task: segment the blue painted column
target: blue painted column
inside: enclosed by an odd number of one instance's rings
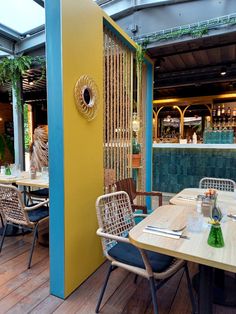
[[[46,0],[45,6],[46,16],[46,47],[47,69],[47,84],[48,106],[49,146],[49,163],[50,185],[50,293],[59,297],[64,298],[65,290],[64,273],[65,275],[64,224],[64,152],[63,129],[63,96],[62,67],[62,54],[61,31],[61,1],[50,0]]]
[[[147,71],[146,92],[147,93],[146,98],[146,116],[145,127],[146,147],[146,191],[152,191],[152,130],[153,108],[153,66],[150,62],[146,61],[145,62],[147,67]],[[148,210],[152,209],[151,208],[151,198],[149,197],[147,198],[147,202]]]

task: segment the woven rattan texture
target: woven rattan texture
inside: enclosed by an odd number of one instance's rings
[[[99,226],[103,231],[105,233],[117,236],[126,237],[128,236],[128,232],[135,226],[134,218],[130,204],[129,198],[127,194],[123,192],[114,192],[116,193],[111,193],[100,197],[97,202],[97,214]],[[116,241],[109,239],[103,239],[103,244],[106,251],[116,244]]]
[[[210,188],[225,191],[229,191],[233,192],[235,187],[235,183],[233,180],[229,179],[217,178],[205,177],[200,180],[199,187],[205,189]]]
[[[3,214],[6,220],[13,223],[24,225],[28,225],[29,223],[28,219],[23,208],[23,205],[21,199],[21,195],[19,191],[14,187],[9,185],[0,185],[0,210]]]

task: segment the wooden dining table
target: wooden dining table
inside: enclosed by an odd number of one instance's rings
[[[208,189],[190,188],[186,188],[181,191],[173,197],[170,199],[169,203],[175,205],[181,205],[195,208],[196,206],[197,196],[200,195],[204,195],[204,194],[207,190]],[[224,209],[229,213],[231,212],[236,214],[236,192],[220,191],[217,190],[217,201],[218,205]]]
[[[30,173],[25,171],[23,171],[16,175],[0,175],[0,183],[7,184],[15,184],[19,186],[24,186],[42,188],[48,188],[49,186],[49,180],[48,176],[43,177],[41,174],[42,173],[37,173],[35,180],[30,178]]]
[[[30,177],[30,173],[25,171],[23,171],[15,175],[5,175],[1,174],[0,177],[0,183],[3,184],[14,184],[19,186],[23,186],[25,190],[27,186],[29,189],[34,188],[48,188],[49,186],[49,179],[48,177],[44,177],[40,174],[42,173],[37,173],[35,179],[31,179]],[[14,236],[21,235],[23,230],[19,228],[14,226],[9,226],[7,230],[7,232],[6,236]],[[1,235],[3,231],[3,227],[1,227],[0,230],[0,235]]]
[[[33,187],[42,188],[48,188],[49,186],[49,178],[47,177],[42,177],[41,175],[37,175],[35,179],[31,179],[28,175],[28,177],[20,178],[15,181],[16,185],[21,186]]]
[[[170,229],[179,229],[186,225],[189,216],[196,214],[194,200],[191,200],[192,204],[166,205],[159,207],[130,231],[129,236],[131,243],[140,248],[153,251],[189,261],[194,262],[199,264],[200,271],[199,294],[199,313],[204,314],[211,314],[213,301],[212,290],[213,279],[212,267],[236,273],[236,252],[235,248],[236,238],[236,222],[228,217],[222,225],[222,229],[225,245],[223,248],[215,248],[208,245],[207,241],[209,233],[209,227],[207,227],[201,232],[190,232],[187,228],[183,230],[187,238],[181,238],[177,239],[169,238],[159,235],[144,232],[145,227],[150,225]]]

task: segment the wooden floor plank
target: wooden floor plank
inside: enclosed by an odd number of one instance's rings
[[[11,293],[19,287],[21,286],[28,281],[33,279],[39,274],[43,271],[48,269],[49,268],[49,264],[48,260],[44,261],[44,260],[35,264],[32,268],[21,273],[15,277],[3,284],[0,288],[0,300],[7,296],[7,295]]]
[[[0,314],[6,313],[11,314],[34,314],[69,313],[90,314],[94,313],[98,297],[108,269],[109,263],[105,263],[92,275],[73,293],[65,300],[63,300],[49,294],[49,267],[48,249],[38,245],[36,246],[33,258],[32,268],[28,271],[27,264],[29,253],[29,247],[32,239],[31,235],[26,235],[23,240],[19,237],[7,238],[5,249],[0,256]],[[134,283],[134,275],[122,269],[116,269],[111,275],[101,309],[101,314],[153,314],[149,285],[147,280],[139,278],[137,284]],[[181,272],[169,280],[157,293],[159,309],[159,314],[191,314],[191,309],[185,276],[183,276],[176,294],[175,293],[181,276]],[[236,314],[236,308],[230,308],[214,305],[214,314]],[[196,264],[190,263],[190,269],[192,276],[198,269]]]
[[[105,314],[111,313],[116,314],[121,313],[123,312],[128,301],[137,289],[137,285],[134,282],[134,274],[130,273],[127,273],[127,275],[121,284],[118,286],[116,291],[111,296],[107,301],[102,308],[102,312]]]
[[[149,280],[139,277],[137,283],[137,288],[126,304],[122,312],[122,314],[144,314],[151,302],[151,296],[149,284]]]
[[[6,262],[7,263],[0,264],[0,286],[10,279],[15,277],[19,274],[27,269],[28,260],[29,256],[29,251],[27,251],[22,254]],[[48,249],[41,246],[37,245],[34,251],[32,262],[32,266],[39,261],[46,258],[48,255]]]
[[[17,314],[28,313],[36,306],[42,302],[45,298],[49,296],[50,292],[49,291],[49,284],[48,275],[45,279],[47,280],[40,286],[32,292],[28,294],[7,311],[8,314]],[[47,312],[48,314],[48,309]]]
[[[64,302],[63,299],[58,298],[52,295],[49,295],[39,304],[32,309],[29,313],[32,314],[51,313],[52,313]]]
[[[21,239],[22,240],[17,241],[12,244],[7,246],[8,247],[3,247],[0,257],[0,263],[1,265],[6,262],[22,254],[27,251],[29,252],[30,248],[30,244]]]
[[[46,269],[39,274],[35,276],[30,280],[26,282],[5,297],[1,300],[0,301],[0,313],[5,313],[18,303],[21,304],[20,301],[25,298],[25,303],[27,299],[28,298],[25,297],[30,296],[31,293],[42,285],[44,284],[48,284],[49,278],[49,269]],[[31,302],[29,298],[27,302]],[[33,305],[33,302],[30,304]],[[26,312],[21,312],[24,313]]]
[[[78,313],[83,314],[94,313],[96,305],[99,295],[101,288],[104,282],[105,276],[107,272],[109,264],[110,263],[106,262],[86,281],[66,300],[64,302],[60,307],[54,312],[58,314],[61,313]],[[116,269],[111,275],[106,292],[104,298],[103,304],[107,301],[114,292],[127,275],[127,272],[121,269]]]
[[[183,274],[183,270],[182,269],[177,273],[157,291],[157,300],[159,312],[161,314],[165,314],[169,313],[177,291],[181,279]],[[152,301],[144,314],[152,314],[153,312],[153,306]]]

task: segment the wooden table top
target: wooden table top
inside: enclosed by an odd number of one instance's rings
[[[16,180],[17,180],[21,177],[17,176],[11,175],[2,175],[1,173],[0,178],[0,183],[11,184],[16,182]]]
[[[170,199],[169,203],[174,205],[178,205],[187,206],[194,208],[196,207],[196,199],[199,194],[200,195],[204,195],[204,193],[209,189],[189,188],[188,188],[183,190]],[[236,194],[233,192],[221,191],[217,191],[218,196],[217,197],[217,204],[221,207],[225,207],[225,209],[229,212],[231,212],[236,214]]]
[[[47,178],[42,178],[41,176],[37,176],[36,179],[32,179],[25,177],[27,178],[22,178],[14,182],[19,186],[28,186],[32,187],[47,188],[49,187],[49,179]]]
[[[49,179],[47,178],[42,178],[41,173],[37,173],[36,179],[30,179],[30,175],[29,172],[21,172],[20,175],[14,176],[16,175],[0,175],[0,183],[11,184],[15,183],[16,184],[19,186],[27,186],[43,188],[48,188],[49,186]]]
[[[225,246],[222,248],[214,248],[208,245],[207,241],[210,229],[208,227],[203,231],[199,233],[190,232],[185,230],[183,234],[188,236],[191,239],[177,239],[169,238],[153,234],[143,232],[144,228],[149,225],[174,229],[180,228],[187,224],[188,215],[192,215],[196,212],[193,206],[175,205],[165,205],[158,208],[146,218],[138,224],[130,231],[129,236],[131,243],[138,247],[172,256],[178,258],[225,270],[231,271],[236,273],[236,251],[235,247],[236,243],[236,222],[229,218],[226,218],[226,221],[221,223]]]

